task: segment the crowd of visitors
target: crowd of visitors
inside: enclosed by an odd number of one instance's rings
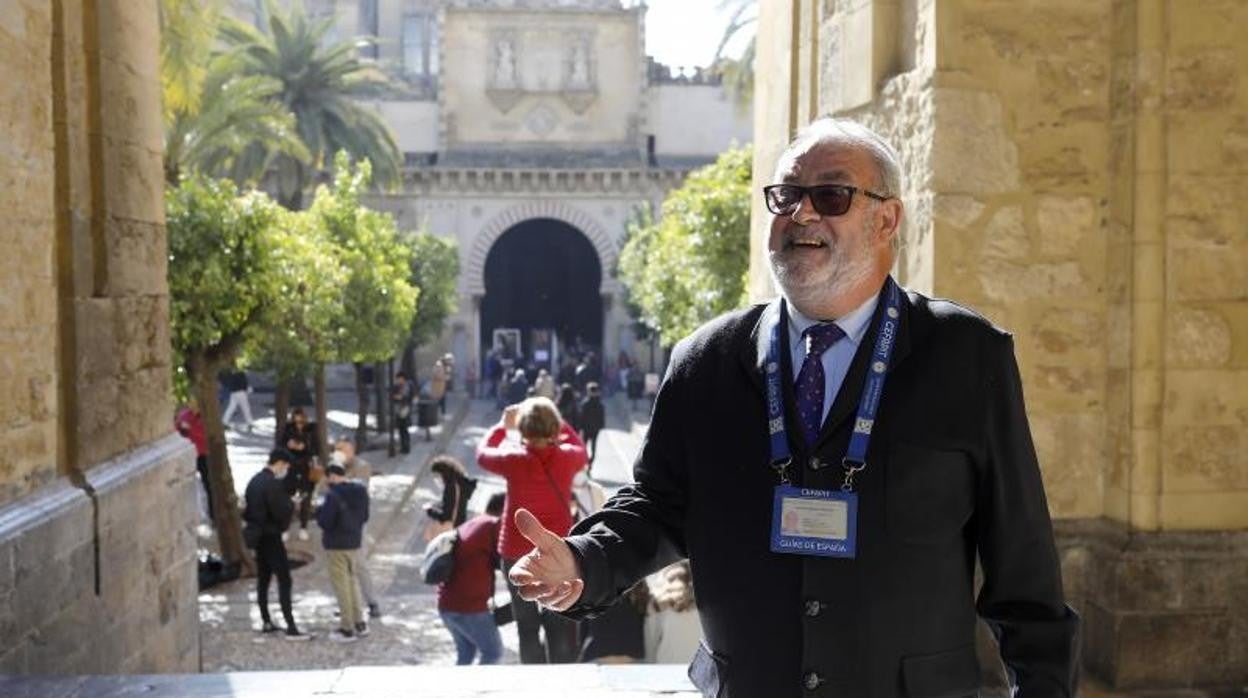
[[[624,353],[605,385],[593,352],[567,357],[556,374],[544,367],[486,367],[480,389],[491,387],[503,405],[498,422],[480,439],[476,456],[481,469],[501,476],[507,488],[491,496],[479,514],[468,506],[479,483],[462,463],[448,455],[437,455],[428,463],[441,495],[424,507],[426,541],[454,532],[449,575],[437,584],[437,610],[456,647],[457,664],[495,664],[504,658],[500,625],[515,622],[521,663],[636,662],[693,653],[698,638],[688,571],[668,570],[636,586],[613,611],[592,621],[573,621],[522,599],[506,576],[513,563],[535,547],[516,522],[532,516],[548,529],[565,535],[574,523],[601,508],[607,496],[590,471],[605,422],[604,392],[627,389],[632,363]],[[293,641],[311,639],[294,617],[291,560],[287,547],[291,535],[308,542],[310,521],[317,521],[329,585],[338,604],[338,625],[326,634],[331,643],[353,643],[370,634],[369,621],[382,615],[365,554],[370,507],[369,484],[373,470],[350,439],[339,439],[324,463],[318,457],[317,425],[302,407],[294,407],[276,437],[265,467],[248,482],[242,516],[244,541],[256,558],[256,598],[263,634],[276,634]],[[448,354],[436,360],[420,381],[403,372],[396,373],[389,399],[402,454],[411,452],[410,433],[421,405],[431,405],[441,413],[454,383],[454,359]],[[241,413],[240,432],[252,433],[251,389],[245,372],[232,369],[220,375],[223,422]],[[196,445],[197,467],[208,491],[207,449],[202,415],[193,401],[175,419],[176,430]],[[275,577],[281,617],[276,623],[269,607],[269,591]],[[511,601],[495,604],[495,591],[500,571]]]

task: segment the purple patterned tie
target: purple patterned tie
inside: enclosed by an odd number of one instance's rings
[[[821,359],[822,354],[845,335],[840,327],[832,323],[812,325],[801,334],[806,344],[806,355],[796,380],[795,389],[797,410],[808,446],[813,446],[820,430],[822,420],[826,381]]]

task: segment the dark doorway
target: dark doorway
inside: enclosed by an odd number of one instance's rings
[[[596,249],[584,234],[571,225],[552,219],[534,219],[517,224],[502,234],[490,249],[484,269],[485,293],[481,306],[481,339],[484,352],[491,348],[495,328],[514,328],[519,330],[522,352],[527,360],[532,360],[535,336],[540,341],[543,331],[554,330],[562,353],[579,343],[583,349],[596,351],[601,347],[603,336],[603,311],[600,293],[602,270]]]

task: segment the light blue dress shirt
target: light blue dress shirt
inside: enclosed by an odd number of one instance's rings
[[[821,422],[825,421],[859,345],[866,333],[870,321],[878,304],[878,295],[872,295],[867,301],[846,315],[833,321],[844,332],[845,337],[833,344],[821,357],[825,378],[825,389]],[[786,303],[788,314],[788,325],[791,354],[792,380],[796,380],[806,356],[807,342],[802,333],[817,321],[807,318],[790,303]]]

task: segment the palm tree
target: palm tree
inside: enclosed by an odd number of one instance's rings
[[[310,155],[294,131],[294,119],[273,97],[281,87],[269,78],[236,75],[216,48],[221,24],[221,0],[161,0],[161,75],[164,104],[164,168],[167,184],[176,186],[182,173],[197,172],[215,177],[227,177],[241,186],[262,177],[274,155],[281,154],[306,162]]]
[[[299,0],[292,1],[289,11],[283,11],[271,0],[266,0],[267,27],[264,31],[237,19],[226,19],[222,29],[232,67],[240,74],[273,80],[281,87],[271,97],[295,117],[295,129],[311,157],[309,163],[282,153],[273,160],[279,201],[292,211],[302,208],[303,196],[318,168],[324,167],[336,151],[344,150],[356,160],[368,159],[372,163],[375,181],[384,187],[398,181],[402,159],[391,131],[378,114],[352,99],[387,84],[383,76],[357,59],[358,41],[343,41],[327,45],[326,36],[334,20],[309,21]]]
[[[177,110],[167,122],[165,133],[165,176],[168,183],[175,187],[182,172],[195,171],[212,176],[229,178],[241,186],[256,182],[265,174],[274,158],[280,156],[307,163],[311,157],[297,133],[293,116],[272,98],[281,90],[276,82],[260,76],[236,76],[218,66],[210,70],[204,81],[198,111]]]

